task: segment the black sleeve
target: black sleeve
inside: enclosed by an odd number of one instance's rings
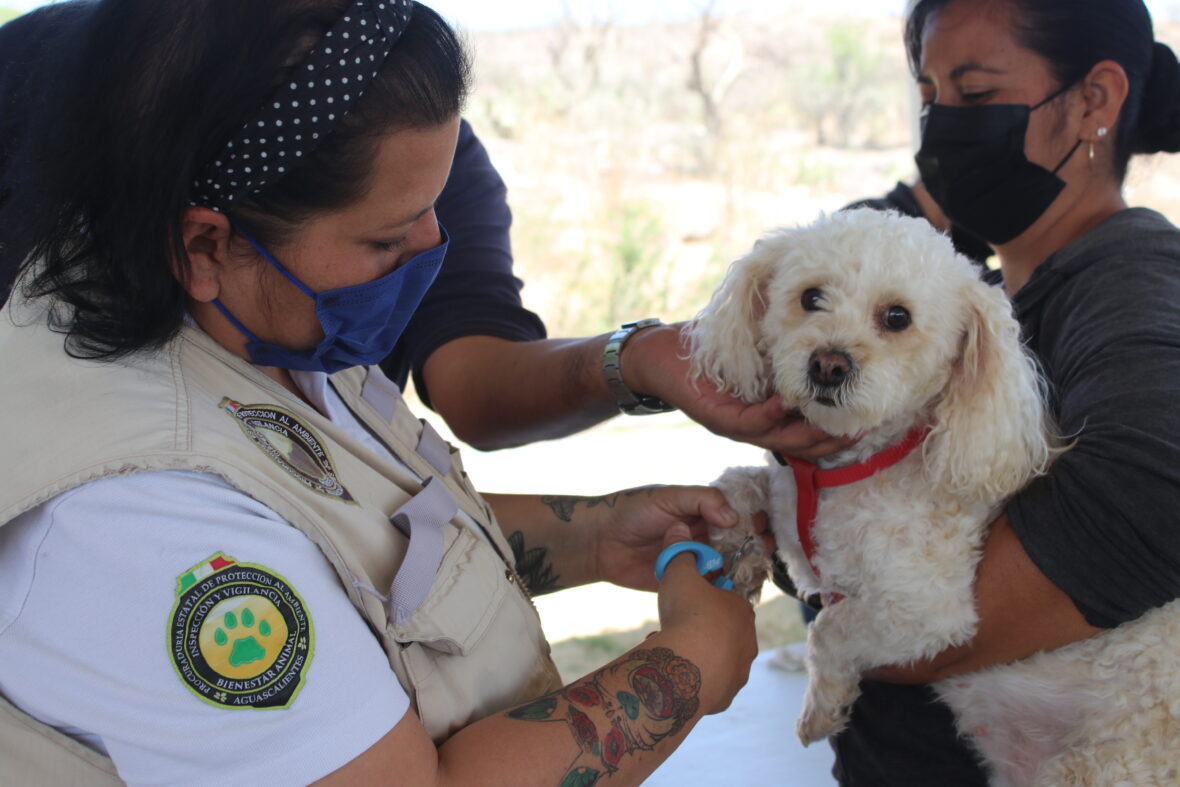
[[[855,201],[845,206],[842,210],[849,210],[861,208],[869,208],[880,211],[893,210],[907,216],[918,218],[924,218],[924,212],[914,196],[911,188],[906,184],[899,181],[889,193],[879,198],[866,198]]]
[[[521,305],[520,293],[523,283],[513,275],[513,260],[510,242],[511,213],[508,206],[505,185],[469,124],[462,120],[456,155],[451,174],[436,206],[437,216],[451,237],[448,253],[436,280],[424,298],[393,353],[381,365],[385,372],[402,387],[412,370],[418,395],[429,405],[429,398],[422,377],[422,368],[431,353],[445,343],[464,336],[483,335],[517,341],[540,339],[547,335],[540,319]]]
[[[1007,512],[1015,531],[1034,563],[1070,597],[1091,625],[1107,628],[1138,617],[1146,611],[1180,597],[1180,399],[1180,262],[1159,257],[1146,260],[1107,259],[1066,280],[1054,291],[1033,338],[1053,387],[1052,400],[1063,434],[1074,439],[1074,446],[1056,461],[1048,475],[1037,480],[1010,502]]]
[[[908,185],[899,181],[891,191],[883,197],[862,199],[845,206],[842,210],[848,210],[860,208],[869,208],[880,211],[893,210],[907,216],[924,219],[925,213]],[[982,267],[986,267],[986,261],[993,253],[991,247],[984,241],[961,227],[951,226],[951,239],[956,251]]]

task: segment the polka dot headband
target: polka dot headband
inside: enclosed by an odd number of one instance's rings
[[[191,203],[224,212],[240,197],[256,192],[300,164],[334,128],[377,75],[385,59],[406,28],[413,10],[413,0],[357,0],[292,71],[290,79],[275,92],[193,182]]]

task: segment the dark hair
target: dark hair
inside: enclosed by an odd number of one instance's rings
[[[76,53],[57,78],[57,132],[43,143],[40,156],[51,208],[36,229],[34,250],[24,264],[37,266],[25,290],[30,297],[54,295],[53,328],[67,333],[66,351],[77,357],[111,359],[166,343],[183,324],[186,296],[172,272],[172,263],[188,266],[180,230],[195,174],[216,156],[350,4],[349,0],[184,0],[98,0],[70,44]],[[441,124],[460,113],[471,79],[467,50],[452,29],[432,10],[415,2],[411,20],[372,84],[319,147],[279,180],[237,202],[232,218],[264,245],[276,245],[308,217],[350,205],[365,195],[380,138],[393,131]]]
[[[1129,90],[1114,135],[1114,170],[1119,183],[1124,177],[1132,154],[1180,151],[1180,65],[1169,46],[1154,42],[1152,19],[1142,0],[1001,0],[1016,11],[1014,35],[1021,45],[1045,58],[1060,87],[1072,84],[1084,78],[1098,61],[1111,60],[1120,64],[1128,76]],[[922,41],[928,19],[953,0],[917,0],[906,22],[905,41],[911,69],[917,75],[922,53]]]

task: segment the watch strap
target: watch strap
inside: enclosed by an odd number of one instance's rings
[[[657,318],[646,318],[639,320],[625,323],[609,337],[603,352],[603,373],[608,387],[613,394],[621,412],[630,415],[643,415],[667,412],[677,409],[657,397],[636,393],[627,386],[622,376],[620,359],[623,347],[634,334],[643,329],[664,324]]]

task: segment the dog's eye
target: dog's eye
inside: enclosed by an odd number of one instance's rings
[[[895,305],[887,308],[882,317],[882,323],[887,330],[894,332],[899,332],[904,330],[910,326],[912,322],[911,316],[908,310],[900,306]]]
[[[817,288],[809,288],[802,293],[801,300],[801,304],[803,309],[808,312],[821,311],[824,298],[821,290]]]

